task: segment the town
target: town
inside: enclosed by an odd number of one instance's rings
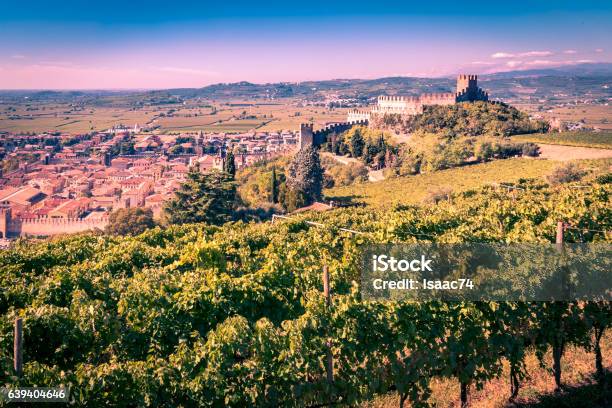
[[[0,236],[3,240],[21,236],[47,236],[105,228],[110,211],[122,208],[144,207],[151,209],[155,217],[160,217],[164,202],[171,198],[192,166],[204,171],[222,168],[224,156],[231,150],[234,154],[236,167],[240,168],[293,151],[297,147],[298,134],[294,132],[251,132],[233,134],[219,133],[183,133],[179,135],[152,134],[135,126],[131,128],[119,125],[105,131],[81,135],[50,133],[31,135],[0,133],[0,227]]]

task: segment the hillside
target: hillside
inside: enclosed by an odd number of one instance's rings
[[[391,206],[400,204],[405,205],[421,203],[430,193],[440,189],[449,189],[458,192],[497,182],[508,182],[513,183],[523,178],[538,178],[549,172],[555,166],[554,162],[544,160],[524,159],[509,159],[507,160],[490,162],[413,176],[393,178],[381,182],[356,184],[351,186],[333,188],[325,191],[326,196],[332,201],[364,203],[371,206]]]

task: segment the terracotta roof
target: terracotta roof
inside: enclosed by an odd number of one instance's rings
[[[24,205],[30,204],[33,199],[37,196],[43,193],[39,189],[29,186],[18,189],[16,189],[11,192],[0,197],[0,201],[9,201]]]

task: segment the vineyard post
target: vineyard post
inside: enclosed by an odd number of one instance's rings
[[[561,388],[561,359],[563,352],[564,344],[564,340],[557,337],[553,345],[553,370],[556,387],[555,391],[558,392]],[[556,241],[557,250],[562,258],[563,257],[564,251],[564,233],[565,223],[562,221],[558,221],[556,229]],[[564,294],[568,294],[566,274],[568,270],[562,266],[561,287]],[[563,327],[563,322],[559,321],[559,326]],[[561,334],[559,332],[557,336]]]
[[[564,231],[564,223],[563,221],[559,221],[557,222],[556,235],[556,240],[557,248],[560,249],[562,248]]]
[[[23,322],[22,318],[16,318],[14,324],[14,369],[18,377],[21,377],[22,373],[23,359],[22,349],[23,341]]]
[[[324,265],[323,270],[323,284],[324,294],[326,306],[329,309],[331,305],[330,282],[329,281],[329,273],[327,265]],[[327,365],[326,369],[327,373],[327,380],[330,384],[334,382],[333,375],[333,356],[331,350],[331,340],[328,337],[326,347],[327,345]]]

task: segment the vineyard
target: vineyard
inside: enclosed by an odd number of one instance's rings
[[[19,241],[11,250],[0,253],[0,383],[25,386],[69,386],[73,406],[219,407],[224,406],[307,406],[356,405],[389,392],[397,393],[400,405],[427,406],[433,380],[451,378],[462,384],[455,400],[467,407],[471,391],[500,378],[505,364],[510,366],[510,378],[503,379],[516,398],[527,375],[526,354],[535,352],[540,357],[552,349],[553,359],[551,375],[562,388],[564,352],[573,345],[592,352],[592,368],[601,380],[605,377],[601,342],[612,318],[609,302],[453,302],[374,302],[360,299],[361,248],[369,243],[455,242],[554,242],[559,220],[565,222],[564,242],[610,242],[611,210],[609,176],[591,182],[553,187],[538,181],[520,180],[509,188],[482,187],[465,191],[430,206],[399,205],[387,209],[351,208],[258,224],[229,223],[219,228],[200,224],[151,229],[133,238],[91,234],[70,236],[42,242]],[[23,376],[17,377],[13,369],[13,321],[23,317]],[[330,297],[326,296],[322,271],[328,270]]]

